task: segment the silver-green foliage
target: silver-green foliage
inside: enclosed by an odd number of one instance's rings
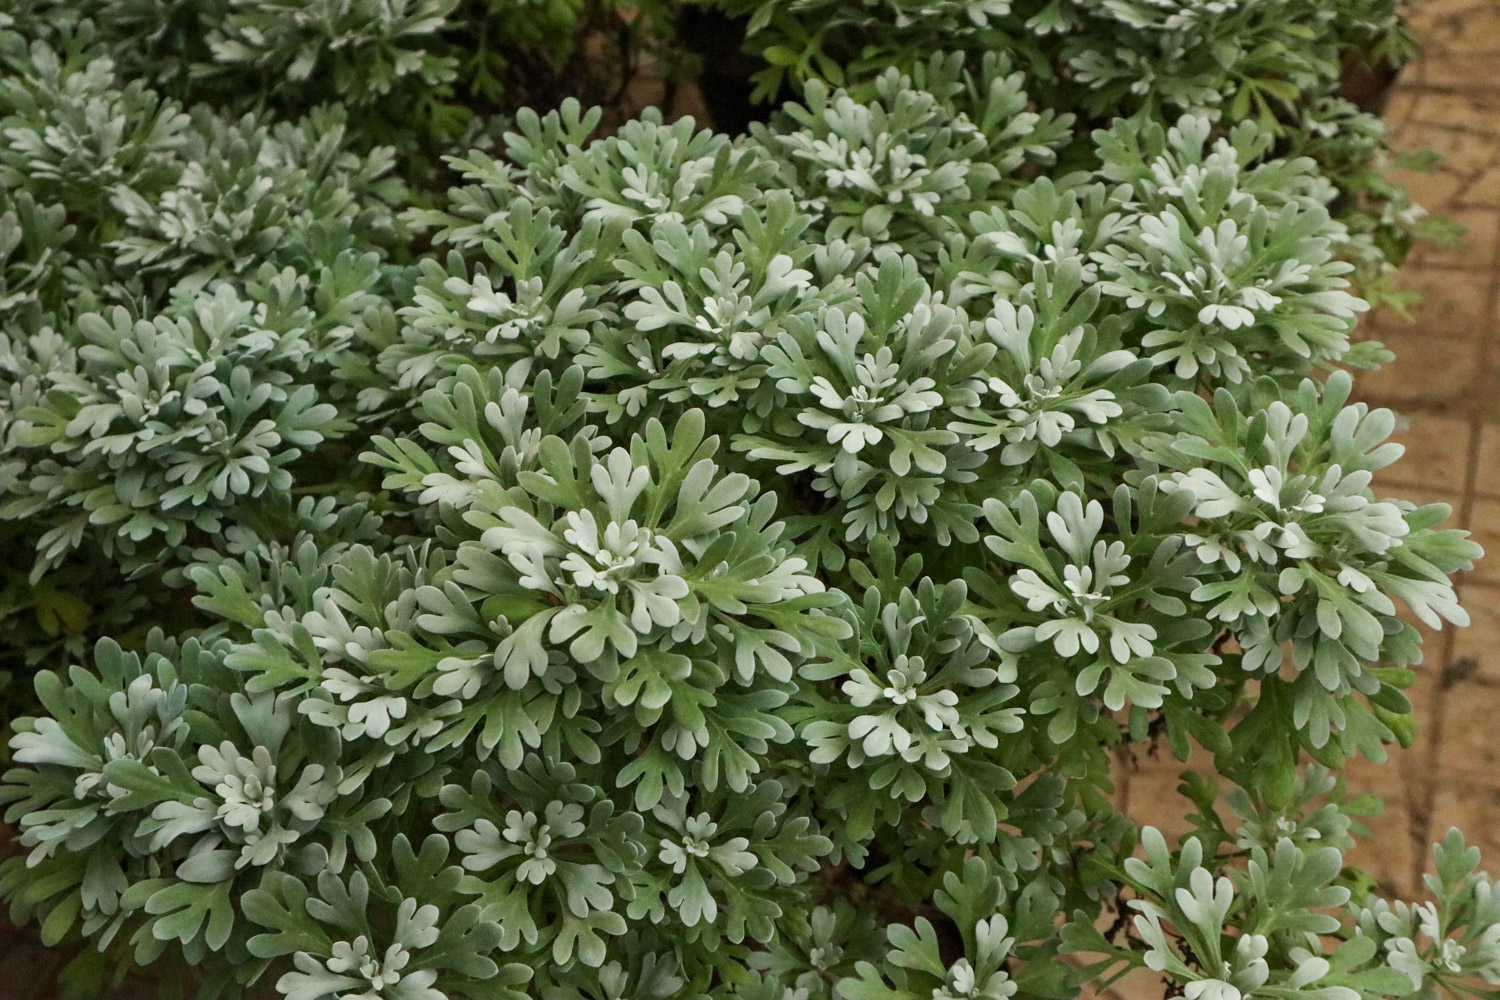
[[[1443,227],[1425,219],[1406,191],[1384,177],[1393,159],[1386,147],[1383,124],[1371,110],[1359,74],[1386,79],[1416,52],[1397,0],[1202,0],[877,0],[853,5],[831,0],[709,0],[710,6],[740,19],[748,35],[747,46],[766,62],[754,78],[761,98],[789,91],[814,95],[826,86],[843,86],[868,99],[894,71],[909,74],[936,93],[944,76],[932,54],[962,52],[973,68],[990,59],[1018,69],[1035,111],[1045,123],[1051,115],[1074,114],[1099,125],[1120,116],[1167,122],[1187,112],[1230,127],[1247,120],[1285,138],[1284,150],[1314,158],[1343,194],[1343,211],[1351,230],[1336,255],[1357,265],[1369,293],[1401,300],[1384,283],[1415,237],[1443,235]],[[1075,163],[1084,131],[1061,140],[1063,162]],[[971,77],[964,88],[987,87],[992,106],[1005,88]],[[1007,146],[1024,133],[989,133]]]
[[[186,963],[210,998],[276,991],[290,1000],[520,999],[939,1000],[1059,997],[1145,968],[1190,999],[1395,1000],[1438,990],[1488,997],[1500,979],[1500,911],[1456,833],[1439,848],[1432,903],[1386,902],[1345,859],[1366,808],[1330,772],[1410,738],[1417,627],[1464,623],[1449,577],[1479,555],[1442,507],[1378,498],[1371,475],[1398,457],[1392,413],[1352,402],[1349,369],[1380,363],[1382,349],[1350,339],[1361,306],[1333,252],[1349,232],[1328,214],[1337,194],[1308,159],[1274,159],[1264,130],[1198,115],[1118,121],[1087,136],[1088,160],[1045,175],[1075,122],[1033,110],[1004,60],[939,56],[864,93],[816,86],[772,123],[736,140],[648,114],[605,139],[578,104],[520,117],[503,156],[464,156],[445,205],[389,218],[377,163],[347,158],[321,117],[294,129],[177,118],[134,90],[113,97],[163,134],[161,155],[118,159],[110,232],[68,233],[68,214],[16,196],[13,215],[99,264],[86,301],[66,303],[45,248],[9,237],[14,326],[4,342],[0,504],[37,530],[26,553],[44,571],[89,557],[184,590],[205,619],[190,635],[98,644],[90,664],[38,677],[42,713],[18,720],[1,796],[23,852],[0,866],[0,894],[52,944],[79,938],[125,964]],[[1116,750],[1210,754],[1219,777],[1184,781],[1193,828],[1176,849],[1115,811],[1108,777]],[[391,263],[402,227],[427,228],[440,249],[406,268]],[[208,190],[221,206],[195,236],[177,228]]]
[[[293,506],[290,468],[321,446],[323,466],[334,467],[328,449],[350,429],[353,400],[363,384],[359,360],[346,349],[366,311],[384,308],[389,255],[405,238],[392,209],[409,198],[390,151],[352,136],[343,113],[324,109],[296,121],[228,116],[206,105],[187,110],[122,71],[123,52],[87,30],[48,41],[32,32],[0,29],[0,438],[0,503],[5,567],[0,610],[0,676],[82,653],[90,635],[142,641],[146,628],[130,618],[146,600],[159,610],[155,625],[191,621],[191,608],[160,590],[160,580],[177,574],[190,552],[232,524],[274,521]]]
[[[582,48],[590,35],[612,30],[630,36],[633,50],[650,44],[668,21],[664,7],[650,3],[625,9],[610,0],[130,0],[16,0],[0,13],[0,26],[74,56],[94,46],[104,49],[129,80],[188,105],[209,104],[231,115],[268,111],[295,118],[328,103],[342,107],[355,124],[356,141],[364,151],[377,144],[398,144],[410,170],[429,171],[452,143],[489,134],[493,120],[526,100],[580,83],[596,90],[613,82],[614,67],[585,61]]]

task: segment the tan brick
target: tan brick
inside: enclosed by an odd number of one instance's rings
[[[1463,585],[1459,591],[1460,602],[1470,616],[1470,626],[1455,630],[1452,655],[1454,662],[1470,661],[1475,676],[1493,682],[1500,683],[1500,587],[1475,585]]]
[[[1483,87],[1455,87],[1443,80],[1473,63],[1475,56],[1458,56],[1429,60],[1424,67],[1425,79],[1416,105],[1411,124],[1419,124],[1454,137],[1452,141],[1459,142],[1468,137],[1482,137],[1495,134],[1500,128],[1492,112],[1500,95],[1492,82]],[[1462,169],[1471,169],[1475,164],[1472,153],[1457,153],[1463,160]],[[1429,135],[1425,131],[1419,134],[1425,139]],[[1410,132],[1410,124],[1402,131]]]
[[[1482,57],[1451,51],[1433,53],[1433,57],[1424,60],[1422,84],[1427,87],[1461,89],[1466,91],[1472,88],[1488,88],[1493,82],[1488,79],[1482,84],[1465,78],[1474,76],[1476,65],[1482,61]],[[1485,77],[1493,75],[1486,72]]]
[[[1487,423],[1481,428],[1474,480],[1474,490],[1477,495],[1500,499],[1500,423]]]
[[[1442,112],[1435,107],[1445,98],[1421,90],[1413,95],[1412,120],[1401,129],[1389,133],[1390,146],[1397,151],[1433,150],[1442,154],[1453,141],[1453,130],[1450,124],[1442,120]]]
[[[1451,211],[1469,186],[1466,176],[1445,167],[1430,171],[1410,170],[1391,170],[1388,176],[1390,180],[1410,192],[1412,200],[1432,215],[1439,215]]]
[[[1471,444],[1474,435],[1472,423],[1468,419],[1417,413],[1402,416],[1402,421],[1392,440],[1406,447],[1401,459],[1379,472],[1378,476],[1382,486],[1386,484],[1410,485],[1437,492],[1462,492],[1466,486]]]
[[[1452,200],[1454,205],[1466,207],[1491,208],[1500,207],[1500,165],[1490,165],[1481,171],[1472,179],[1468,181]]]
[[[1469,527],[1474,540],[1483,546],[1488,556],[1479,560],[1469,577],[1471,581],[1483,583],[1500,583],[1500,501],[1488,499],[1475,499],[1472,505]]]
[[[1500,856],[1500,793],[1491,782],[1445,782],[1438,785],[1430,814],[1426,818],[1428,843],[1423,846],[1424,870],[1432,871],[1431,844],[1440,841],[1451,827],[1458,827],[1469,843],[1479,846],[1487,860]]]
[[[1358,373],[1355,380],[1356,390],[1361,398],[1377,400],[1383,405],[1413,404],[1415,408],[1431,409],[1440,404],[1467,404],[1489,379],[1480,368],[1481,344],[1478,340],[1441,345],[1441,355],[1434,364],[1433,339],[1405,330],[1384,331],[1378,337],[1397,359],[1379,370]]]
[[[1500,106],[1480,106],[1470,102],[1466,107],[1467,116],[1473,121],[1480,123],[1450,133],[1450,143],[1443,151],[1446,158],[1444,168],[1467,179],[1485,171],[1494,165],[1496,160],[1496,143],[1500,136],[1500,120],[1497,116]]]
[[[1388,133],[1392,149],[1400,153],[1437,153],[1442,158],[1436,169],[1464,176],[1485,168],[1494,161],[1494,148],[1485,146],[1486,139],[1491,138],[1496,124],[1473,95],[1463,94],[1423,92],[1415,104],[1412,121],[1397,131]],[[1407,172],[1401,171],[1400,179],[1405,184]]]
[[[1464,227],[1465,231],[1461,245],[1450,248],[1428,243],[1417,244],[1411,256],[1410,263],[1415,266],[1451,268],[1456,271],[1485,270],[1493,267],[1496,248],[1500,243],[1500,215],[1480,209],[1457,209],[1450,213],[1454,221]]]
[[[1500,707],[1500,687],[1479,683],[1471,679],[1450,685],[1438,694],[1442,719],[1435,764],[1440,783],[1453,780],[1491,783],[1500,772],[1500,736],[1492,723]]]
[[[1421,0],[1407,6],[1407,16],[1410,27],[1429,56],[1435,51],[1449,51],[1462,47],[1469,24],[1485,10],[1486,0]]]
[[[1414,293],[1421,299],[1409,309],[1410,318],[1406,319],[1389,310],[1384,310],[1368,321],[1378,340],[1392,333],[1452,340],[1470,341],[1483,338],[1491,326],[1491,279],[1455,281],[1452,272],[1441,269],[1431,269],[1408,266],[1397,272],[1394,282],[1400,291]]]
[[[1346,863],[1364,870],[1374,878],[1384,891],[1392,895],[1410,895],[1416,888],[1416,874],[1420,856],[1419,831],[1413,828],[1412,805],[1421,803],[1425,790],[1419,776],[1427,769],[1425,760],[1420,767],[1411,762],[1423,756],[1415,751],[1396,748],[1386,763],[1375,764],[1362,760],[1352,763],[1345,774],[1351,796],[1367,793],[1379,798],[1384,803],[1379,815],[1358,820],[1371,831],[1369,836],[1358,838],[1355,848],[1346,855]]]
[[[1189,768],[1173,761],[1171,766],[1157,765],[1145,767],[1131,776],[1129,807],[1129,815],[1138,825],[1157,827],[1170,844],[1175,844],[1178,838],[1192,827],[1185,817],[1191,809],[1191,801],[1177,792],[1181,773]]]
[[[1107,995],[1118,1000],[1161,1000],[1178,994],[1178,988],[1165,983],[1162,974],[1146,969],[1136,969],[1111,986]]]
[[[1413,88],[1398,85],[1389,93],[1383,115],[1391,134],[1397,134],[1415,117],[1422,95]]]
[[[1426,19],[1417,22],[1422,32],[1432,31],[1431,44],[1440,45],[1443,50],[1456,56],[1468,56],[1493,60],[1500,56],[1500,12],[1487,0],[1438,0],[1427,0],[1416,8],[1432,8]],[[1495,63],[1490,61],[1491,74]]]

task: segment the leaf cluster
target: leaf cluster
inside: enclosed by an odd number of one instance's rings
[[[795,102],[735,138],[650,111],[610,133],[579,101],[519,114],[499,143],[449,158],[453,188],[431,199],[410,186],[419,173],[364,117],[458,78],[442,41],[469,9],[450,0],[373,4],[90,4],[93,19],[40,29],[31,0],[0,35],[0,315],[0,510],[13,579],[0,594],[0,624],[37,673],[38,710],[17,716],[0,797],[20,850],[0,865],[0,895],[51,944],[88,947],[77,973],[157,965],[208,1000],[278,993],[289,1000],[698,1000],[1062,1000],[1145,967],[1191,1000],[1394,1000],[1437,990],[1487,997],[1500,979],[1500,923],[1490,881],[1456,833],[1442,844],[1429,903],[1386,902],[1343,859],[1371,808],[1333,775],[1409,739],[1419,631],[1466,623],[1450,580],[1480,554],[1442,507],[1381,498],[1371,477],[1400,456],[1393,413],[1351,401],[1353,370],[1387,358],[1353,331],[1364,308],[1348,249],[1367,235],[1314,155],[1279,155],[1347,39],[1391,29],[1378,5],[1223,2],[767,4],[754,26],[776,38],[821,19],[911,46],[942,30],[945,44],[912,59],[874,44],[847,69],[816,54]],[[1115,811],[1111,768],[1135,751],[1212,760],[1216,776],[1184,781],[1194,829],[1175,847]],[[268,75],[255,111],[186,103],[249,72]],[[161,53],[202,43],[214,62],[163,78]],[[169,13],[139,51],[109,56],[109,39]],[[339,94],[348,110],[299,108],[313,86]]]

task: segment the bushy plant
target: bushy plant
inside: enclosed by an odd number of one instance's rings
[[[1282,121],[1302,115],[1304,104],[1338,87],[1342,53],[1361,50],[1377,61],[1401,62],[1414,52],[1395,0],[1349,0],[1317,5],[1290,0],[1213,0],[1203,3],[1162,0],[886,0],[851,6],[828,0],[715,0],[715,6],[746,19],[750,43],[768,63],[756,79],[762,94],[771,94],[788,78],[798,86],[813,78],[837,84],[877,75],[888,66],[910,67],[935,50],[1002,51],[1021,59],[1035,85],[1035,98],[1050,105],[1068,100],[1088,114],[1108,118],[1143,110],[1153,115],[1205,108],[1232,119],[1254,118],[1274,132]]]
[[[1414,238],[1449,239],[1448,225],[1428,219],[1403,190],[1382,178],[1391,164],[1380,119],[1346,98],[1345,71],[1352,61],[1392,73],[1416,51],[1401,17],[1401,0],[1354,0],[1317,4],[1296,0],[949,0],[896,0],[851,4],[828,0],[715,0],[711,5],[743,24],[748,46],[766,61],[754,79],[761,100],[817,80],[862,94],[891,67],[916,75],[935,51],[963,51],[972,62],[998,54],[1022,72],[1030,99],[1038,108],[1079,113],[1090,128],[1123,116],[1166,122],[1189,110],[1227,127],[1254,119],[1286,158],[1313,157],[1340,192],[1340,215],[1351,229],[1338,254],[1357,265],[1364,293],[1398,305],[1404,298],[1387,280]],[[1086,148],[1063,152],[1065,163],[1090,156]],[[1087,127],[1072,136],[1086,145]]]
[[[0,15],[0,24],[61,49],[97,42],[117,59],[126,78],[186,104],[207,103],[235,114],[266,110],[295,118],[324,103],[336,103],[349,113],[360,145],[394,145],[416,166],[429,166],[454,143],[494,132],[490,118],[504,116],[528,101],[557,101],[565,94],[581,92],[601,101],[621,83],[622,67],[586,54],[593,41],[614,45],[623,39],[632,55],[671,33],[671,21],[666,4],[621,5],[609,0],[84,0],[19,0]]]
[[[356,154],[344,113],[324,108],[296,121],[230,116],[204,105],[188,110],[136,80],[125,81],[106,41],[83,27],[61,47],[17,31],[0,32],[0,133],[0,249],[4,253],[0,343],[0,507],[6,570],[0,597],[1,673],[14,678],[7,700],[30,688],[29,668],[60,665],[100,635],[145,638],[138,614],[147,605],[172,629],[199,624],[186,597],[161,588],[182,561],[171,556],[291,499],[288,463],[341,436],[353,425],[330,412],[344,395],[334,384],[355,319],[379,302],[389,255],[404,252],[408,237],[394,212],[410,199],[390,149],[366,146]]]
[[[143,965],[202,996],[342,1000],[690,998],[894,1000],[1073,996],[1144,968],[1187,998],[1488,996],[1500,981],[1500,923],[1491,882],[1456,832],[1438,847],[1431,902],[1386,901],[1345,859],[1366,808],[1332,773],[1410,739],[1417,628],[1466,622],[1448,578],[1480,554],[1440,506],[1379,499],[1371,475],[1398,458],[1393,414],[1350,401],[1350,371],[1387,360],[1379,345],[1350,338],[1360,312],[1339,188],[1309,156],[1277,156],[1279,129],[1199,86],[1146,88],[1135,115],[1094,122],[1035,102],[1057,85],[1023,58],[939,50],[838,84],[811,78],[771,122],[733,138],[649,112],[607,136],[578,102],[518,115],[501,148],[451,159],[458,183],[436,204],[410,194],[401,169],[327,110],[293,121],[179,107],[101,61],[13,33],[0,169],[36,180],[5,195],[0,495],[28,586],[7,598],[45,633],[92,596],[106,611],[60,650],[17,628],[17,647],[68,660],[35,680],[41,710],[18,719],[0,795],[21,850],[0,865],[0,896],[50,944],[85,943],[72,980],[86,994]],[[1137,747],[1211,756],[1219,778],[1185,781],[1194,827],[1175,847],[1116,812],[1109,792],[1115,753]],[[1148,34],[1194,12],[1161,4],[1051,5],[1053,18],[1108,17]],[[923,10],[959,44],[1009,5]],[[254,43],[277,52],[296,25],[278,19]],[[100,5],[124,26],[152,5]]]

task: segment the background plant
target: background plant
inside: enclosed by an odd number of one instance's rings
[[[581,0],[531,0],[519,4],[495,0],[205,0],[23,0],[6,15],[17,32],[63,49],[83,41],[100,44],[115,58],[124,77],[186,104],[207,103],[233,114],[255,111],[296,118],[322,104],[338,104],[349,113],[358,145],[395,145],[412,168],[427,172],[454,143],[469,142],[494,131],[494,122],[526,103],[552,104],[571,92],[602,102],[627,80],[632,68],[607,54],[618,46],[627,64],[671,30],[670,9],[664,5],[622,5]],[[603,41],[606,55],[586,56],[587,45]]]
[[[892,66],[913,74],[936,52],[961,52],[972,62],[996,53],[1023,73],[1030,99],[1040,108],[1079,113],[1086,126],[1075,137],[1119,117],[1166,120],[1188,111],[1226,124],[1254,119],[1286,158],[1312,156],[1339,193],[1337,214],[1351,229],[1338,254],[1358,266],[1358,284],[1374,301],[1407,302],[1388,279],[1414,238],[1452,239],[1451,225],[1427,218],[1404,190],[1382,179],[1391,162],[1379,118],[1379,80],[1388,81],[1416,51],[1397,0],[1364,0],[1316,5],[1293,0],[1228,0],[1206,4],[1135,0],[972,0],[915,4],[898,0],[860,5],[774,0],[718,0],[712,5],[739,25],[764,65],[753,77],[759,99],[801,90],[811,80],[862,92]]]

